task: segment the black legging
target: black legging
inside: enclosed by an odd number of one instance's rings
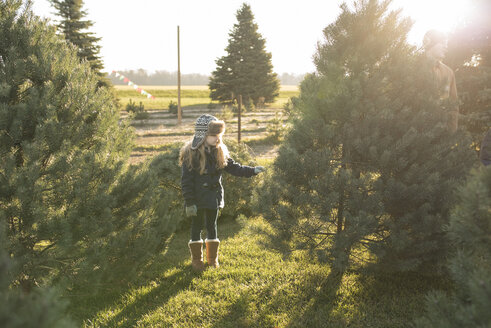
[[[197,241],[201,240],[201,233],[206,223],[207,235],[207,239],[217,239],[217,227],[218,209],[197,209],[197,215],[192,217],[191,234],[191,241]]]

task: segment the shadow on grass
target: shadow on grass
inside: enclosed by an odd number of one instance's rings
[[[247,287],[241,293],[226,309],[226,314],[213,323],[212,327],[220,328],[225,327],[321,327],[338,303],[338,294],[343,281],[344,274],[318,265],[305,265],[309,262],[307,258],[290,258],[280,251],[282,243],[276,244],[272,243],[275,239],[256,237],[255,245],[250,245],[251,252],[264,250],[268,250],[266,257],[271,257],[272,261],[267,260],[267,268],[260,262],[255,262],[252,271],[257,271],[257,277],[249,281],[238,281]],[[268,235],[268,227],[262,224],[254,225],[248,225],[248,234],[256,236],[262,235],[264,237]],[[264,252],[259,256],[265,256]]]
[[[321,288],[313,296],[314,300],[302,313],[292,318],[286,327],[381,327],[409,327],[415,318],[421,316],[424,311],[424,297],[432,289],[449,289],[449,282],[439,276],[425,276],[415,272],[397,273],[398,274],[368,272],[364,270],[348,270],[342,275],[331,273],[323,283]]]
[[[409,327],[415,318],[419,317],[425,312],[425,297],[430,291],[435,290],[447,291],[452,289],[452,282],[444,276],[414,272],[384,273],[370,271],[360,270],[354,282],[358,287],[353,292],[350,296],[350,300],[357,305],[350,318],[350,326],[357,327],[367,327],[372,326],[392,328],[393,327]]]
[[[424,299],[428,292],[435,289],[445,291],[452,290],[451,281],[436,274],[426,274],[418,272],[392,273],[377,272],[361,268],[351,269],[341,274],[329,270],[329,266],[314,266],[321,269],[304,268],[303,261],[308,261],[308,258],[302,258],[299,263],[285,247],[281,238],[273,238],[273,234],[259,227],[251,229],[251,233],[264,236],[258,243],[259,247],[277,251],[283,258],[282,266],[293,266],[291,270],[283,271],[279,265],[280,272],[262,277],[268,284],[257,287],[253,284],[240,295],[227,309],[227,314],[214,323],[213,327],[371,327],[409,327],[415,318],[420,317],[425,310]],[[300,270],[302,274],[296,274],[296,270]]]
[[[292,281],[299,292],[295,295],[291,295],[290,287],[280,286],[274,282],[257,290],[250,290],[243,292],[235,302],[229,306],[227,313],[211,326],[216,328],[235,327],[276,327],[281,322],[280,327],[324,327],[323,324],[337,304],[336,296],[342,281],[343,274],[331,272],[328,276],[313,275],[298,284],[298,281]],[[284,322],[285,318],[281,317],[288,314],[288,323]]]
[[[153,261],[147,265],[136,276],[125,278],[126,286],[122,287],[121,284],[106,287],[107,293],[92,294],[81,298],[73,298],[71,306],[75,318],[81,323],[85,321],[87,327],[133,327],[145,314],[150,313],[167,302],[170,298],[187,289],[193,280],[199,278],[202,274],[191,269],[189,249],[187,245],[189,238],[189,224],[183,224],[171,239],[165,252],[155,256]],[[220,239],[225,240],[234,236],[241,228],[239,224],[231,220],[226,220],[220,228]],[[84,309],[79,309],[85,305],[89,305]],[[118,313],[111,317],[114,312]],[[111,318],[100,320],[105,317]]]
[[[320,287],[304,310],[298,312],[298,315],[294,315],[286,327],[325,327],[325,324],[332,315],[333,310],[337,305],[338,299],[337,295],[343,279],[343,273],[338,272],[333,270],[322,283]]]
[[[157,287],[155,287],[149,292],[137,297],[132,303],[126,306],[115,316],[108,321],[103,323],[98,327],[134,327],[140,318],[146,314],[153,311],[165,303],[172,297],[188,287],[193,279],[201,274],[199,273],[193,272],[187,267],[178,270],[174,273],[166,277],[157,283]],[[178,266],[182,266],[181,262]]]

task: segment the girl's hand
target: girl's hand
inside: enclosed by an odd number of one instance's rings
[[[186,207],[186,217],[196,216],[197,214],[197,206],[195,205],[190,206]]]
[[[258,174],[265,171],[266,169],[262,166],[258,166],[254,167],[254,173],[257,174]]]

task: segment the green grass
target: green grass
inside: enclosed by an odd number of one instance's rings
[[[181,90],[181,98],[196,98],[198,99],[203,98],[209,98],[209,91],[200,89],[188,89],[186,90]],[[177,89],[147,89],[143,88],[149,93],[156,97],[167,98],[177,98]],[[143,99],[145,96],[139,94],[136,90],[126,89],[117,88],[118,96],[125,97],[131,97],[135,95],[140,95]]]
[[[173,145],[173,143],[165,143],[167,144],[151,145],[143,145],[137,146],[133,148],[133,151],[138,152],[151,152],[164,151],[168,149],[169,147]]]
[[[267,134],[259,138],[255,137],[247,139],[244,140],[244,143],[251,147],[262,145],[278,145],[282,142],[281,141],[276,139],[272,134]]]
[[[273,164],[274,160],[274,158],[268,158],[256,157],[256,161],[257,165],[262,166],[271,166]]]
[[[169,97],[159,97],[153,100],[137,94],[134,96],[124,97],[118,96],[120,102],[123,107],[121,109],[125,109],[127,103],[129,103],[130,99],[138,104],[141,102],[146,110],[167,110],[170,102],[173,101],[177,104],[177,95],[175,98]],[[181,105],[183,109],[197,106],[202,107],[207,107],[211,100],[208,98],[187,98],[181,97]],[[216,104],[218,102],[213,102]]]
[[[131,277],[115,286],[108,286],[103,294],[95,297],[74,291],[71,310],[74,317],[86,327],[348,327],[409,327],[412,319],[421,315],[424,309],[424,296],[430,289],[449,289],[449,283],[436,277],[426,277],[411,273],[394,275],[384,274],[372,275],[359,270],[349,271],[342,276],[332,273],[327,265],[317,262],[304,253],[296,251],[286,258],[281,252],[271,249],[268,240],[263,232],[270,232],[270,226],[261,218],[249,218],[241,217],[236,221],[229,220],[219,223],[219,236],[221,240],[220,255],[221,268],[209,269],[202,273],[196,273],[191,270],[187,242],[189,238],[187,228],[175,234],[164,253],[156,254],[155,261],[145,269],[139,277]]]
[[[169,102],[172,101],[177,102],[177,88],[164,88],[147,89],[142,85],[143,89],[157,98],[155,99],[150,99],[133,89],[124,87],[116,86],[116,94],[120,102],[124,109],[130,99],[138,104],[142,102],[146,110],[161,110],[168,109]],[[219,104],[215,101],[211,101],[209,97],[209,90],[199,86],[194,89],[187,89],[181,90],[181,106],[184,108],[201,107],[205,107],[212,103],[216,105]],[[278,97],[274,103],[267,105],[271,108],[282,108],[289,98],[294,96],[298,96],[299,92],[290,90],[281,90]]]

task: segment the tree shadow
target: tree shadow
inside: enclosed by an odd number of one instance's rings
[[[286,327],[325,327],[325,325],[330,319],[332,311],[338,302],[337,295],[341,285],[343,277],[343,273],[332,270],[323,282],[315,296],[303,310],[298,312],[298,315],[293,316]]]
[[[421,301],[429,291],[435,289],[448,290],[451,284],[450,280],[434,275],[426,275],[416,272],[392,273],[384,273],[369,271],[362,269],[348,270],[344,274],[347,278],[346,282],[343,281],[343,275],[332,272],[322,284],[313,301],[300,313],[292,318],[286,327],[391,327],[408,327],[413,320],[424,312],[425,303]]]
[[[119,326],[130,327],[134,327],[137,323],[139,319],[147,313],[151,312],[165,303],[172,297],[188,287],[193,279],[201,273],[192,272],[189,268],[182,268],[171,275],[158,282],[156,287],[149,292],[137,297],[132,303],[126,306],[115,316],[108,321],[100,325],[100,327],[115,327]]]
[[[302,274],[302,263],[291,259],[291,249],[285,248],[285,244],[272,237],[267,226],[258,223],[258,225],[247,225],[248,233],[256,236],[255,243],[259,246],[273,251],[283,259],[282,265],[290,266],[283,272],[271,272],[272,276],[265,276],[257,285],[255,281],[250,283],[251,288],[244,289],[239,296],[228,308],[226,314],[221,316],[212,326],[217,328],[228,327],[276,327],[280,321],[282,326],[291,327],[322,327],[333,309],[337,306],[337,295],[343,280],[343,273],[335,270],[321,269],[309,270]],[[293,289],[299,292],[292,294]],[[319,317],[319,313],[326,314]],[[265,286],[264,281],[269,281]],[[283,316],[287,314],[287,319]]]
[[[262,286],[260,291],[257,295],[253,295],[255,291],[245,291],[239,297],[228,309],[227,313],[223,316],[211,326],[217,328],[232,327],[236,328],[243,327],[277,327],[277,319],[274,315],[290,312],[294,312],[297,314],[292,315],[285,327],[323,327],[323,323],[327,322],[327,317],[331,311],[336,305],[336,295],[342,280],[343,274],[332,272],[321,281],[319,276],[313,276],[302,282],[306,289],[316,289],[316,292],[310,291],[304,294],[315,295],[312,299],[307,299],[302,295],[297,295],[292,299],[285,298],[280,287],[273,283],[266,286]],[[319,314],[325,314],[325,316],[319,316]]]
[[[443,276],[429,273],[413,272],[384,273],[368,270],[359,270],[355,284],[359,287],[350,295],[351,301],[357,304],[356,309],[352,314],[350,320],[350,326],[357,327],[363,327],[370,326],[370,323],[377,322],[379,327],[408,327],[414,319],[422,315],[425,310],[424,296],[434,289],[446,291],[452,289],[452,281]]]
[[[74,298],[71,305],[72,311],[80,314],[75,318],[81,323],[85,320],[89,323],[97,319],[98,313],[112,308],[116,310],[122,307],[121,311],[106,321],[97,323],[97,327],[133,327],[145,314],[150,313],[167,302],[171,298],[189,287],[193,280],[200,277],[203,273],[194,271],[190,265],[190,256],[187,244],[189,239],[188,225],[184,224],[174,236],[170,238],[166,251],[157,255],[136,275],[129,277],[122,283],[107,286],[106,291],[90,294],[78,299]],[[220,228],[220,239],[224,241],[239,232],[242,227],[236,221],[226,220]],[[80,311],[80,307],[88,306],[85,311]],[[136,298],[130,304],[128,299],[132,297]],[[138,290],[149,289],[146,293]]]
[[[422,300],[429,291],[436,289],[448,291],[451,287],[451,281],[438,276],[424,275],[414,272],[393,274],[368,272],[362,269],[349,270],[342,274],[332,270],[327,276],[318,274],[310,276],[295,287],[284,290],[274,279],[268,286],[262,286],[258,289],[246,289],[240,295],[227,309],[226,314],[222,315],[211,327],[221,328],[228,327],[314,327],[409,327],[414,319],[422,315],[426,306]],[[298,295],[293,295],[289,298],[284,295],[292,290],[299,290]]]

